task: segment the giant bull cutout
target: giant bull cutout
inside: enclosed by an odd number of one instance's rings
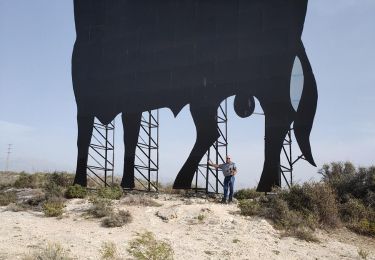
[[[78,155],[75,183],[86,186],[87,182],[86,171],[88,151],[95,116],[104,124],[111,122],[117,114],[122,113],[125,146],[124,173],[121,185],[126,188],[134,188],[134,160],[142,112],[164,107],[170,108],[175,116],[188,103],[197,131],[196,143],[174,182],[174,189],[190,188],[195,171],[204,154],[218,137],[216,115],[219,104],[227,97],[235,95],[234,107],[238,115],[243,117],[251,115],[254,109],[254,96],[258,99],[265,114],[265,156],[264,167],[258,187],[258,191],[270,191],[273,185],[280,185],[280,154],[285,137],[293,121],[296,138],[305,159],[315,166],[309,140],[317,103],[317,91],[315,79],[301,39],[307,8],[308,0],[74,0],[74,7],[77,36],[72,57],[72,77],[78,113]],[[292,108],[290,97],[290,83],[292,67],[296,56],[301,60],[304,77],[303,92],[297,112]]]

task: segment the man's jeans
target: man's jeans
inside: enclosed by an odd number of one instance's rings
[[[233,194],[233,190],[235,179],[235,177],[233,176],[226,176],[224,179],[224,196],[223,200],[227,200],[228,190],[228,185],[230,190],[229,195],[229,201],[232,201]]]

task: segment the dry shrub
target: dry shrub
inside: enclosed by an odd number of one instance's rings
[[[347,226],[349,229],[359,234],[367,236],[375,237],[375,221],[373,220],[363,219],[363,220],[349,224]]]
[[[0,206],[6,206],[17,201],[17,195],[15,191],[0,191]]]
[[[120,202],[126,205],[138,206],[136,205],[142,206],[159,207],[163,205],[154,200],[146,196],[142,195],[131,195],[131,194],[127,196]]]
[[[121,186],[117,185],[110,187],[103,187],[98,190],[98,196],[102,198],[114,200],[119,200],[122,196],[123,194],[123,190]]]
[[[56,244],[49,244],[43,249],[29,256],[24,257],[24,260],[69,260],[73,259],[73,258],[69,256],[68,252],[59,244],[55,243]]]
[[[74,180],[74,176],[75,175],[64,172],[54,172],[50,174],[48,174],[48,182],[56,184],[58,186],[67,188],[68,187],[72,185]]]
[[[301,229],[289,230],[285,232],[282,236],[290,236],[295,237],[301,240],[305,240],[304,241],[317,243],[321,241],[308,229],[303,229],[303,228]]]
[[[260,197],[264,194],[260,192],[257,192],[255,188],[250,188],[252,189],[243,189],[239,190],[234,193],[234,197],[239,200],[248,199],[255,199]]]
[[[59,198],[51,198],[49,199],[43,203],[42,209],[46,217],[57,217],[62,216],[64,207],[65,207],[65,202],[63,199]]]
[[[109,216],[113,211],[112,204],[111,200],[107,199],[99,198],[90,198],[90,203],[91,201],[92,205],[89,209],[87,213],[96,218],[101,218],[107,216]]]
[[[45,196],[47,200],[50,198],[54,198],[58,197],[59,198],[63,198],[64,196],[64,188],[52,182],[48,182],[50,183],[46,183],[45,188]]]
[[[121,210],[117,211],[119,212],[113,212],[106,217],[102,220],[102,225],[105,227],[121,227],[126,224],[130,223],[132,221],[132,217],[129,211]]]
[[[360,200],[352,198],[350,198],[346,203],[340,204],[339,208],[340,216],[341,220],[346,223],[351,223],[358,222],[363,219],[365,219],[367,215],[367,211],[365,206],[364,205]]]
[[[156,239],[153,233],[149,232],[141,233],[137,233],[137,237],[129,242],[129,246],[128,251],[134,258],[142,260],[146,260],[150,259],[155,260],[173,260],[173,250],[171,246],[167,243]]]
[[[281,194],[282,198],[288,203],[289,208],[298,212],[299,212],[307,218],[311,218],[311,214],[315,217],[321,226],[334,228],[340,225],[338,210],[338,203],[333,189],[328,185],[324,183],[306,183],[301,186],[297,185],[292,187],[289,191],[283,191]]]
[[[259,215],[260,213],[261,207],[259,203],[259,202],[256,201],[251,199],[242,199],[244,200],[240,200],[238,206],[242,215],[249,216]]]
[[[8,205],[6,209],[8,211],[18,212],[22,211],[26,211],[31,208],[29,205],[21,203],[12,203]]]
[[[112,242],[104,242],[101,247],[100,251],[101,257],[101,259],[105,260],[109,260],[116,259],[117,257],[117,250],[116,245]]]
[[[76,184],[72,186],[69,186],[65,192],[65,197],[69,199],[76,198],[85,198],[87,195],[87,190],[86,188],[81,186],[77,184]]]
[[[31,174],[21,173],[19,177],[17,179],[14,184],[14,187],[19,188],[30,188],[34,189],[36,188],[40,188],[44,187],[47,182],[46,174],[44,173],[37,173]]]

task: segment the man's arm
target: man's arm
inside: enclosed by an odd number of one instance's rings
[[[219,169],[219,165],[217,164],[212,163],[211,160],[208,162],[209,165],[217,169],[218,167]]]

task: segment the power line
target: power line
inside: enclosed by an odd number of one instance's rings
[[[9,169],[9,165],[10,155],[12,152],[12,148],[13,144],[8,144],[7,152],[6,163],[6,167],[5,171],[8,171]]]

